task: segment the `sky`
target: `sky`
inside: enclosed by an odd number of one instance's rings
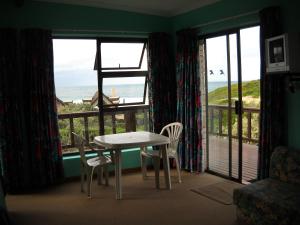
[[[93,86],[97,85],[97,71],[93,70],[94,66],[96,51],[96,40],[53,39],[54,57],[54,61],[55,83],[57,87],[80,86]],[[241,29],[241,43],[242,65],[242,81],[255,80],[259,79],[260,75],[259,27]],[[226,39],[224,35],[219,37],[207,39],[207,58],[208,82],[227,81],[227,62]],[[102,64],[107,67],[120,65],[133,66],[138,63],[142,48],[142,44],[116,44],[106,43],[102,45]],[[236,35],[230,35],[231,69],[231,73],[232,81],[237,81],[237,65],[236,42]],[[146,81],[143,77],[135,78],[105,79],[104,85],[130,84],[141,84]],[[142,69],[147,70],[147,52],[145,52]],[[211,75],[210,71],[214,72]]]
[[[54,58],[54,63],[55,83],[57,87],[82,86],[93,86],[97,85],[97,72],[94,68],[94,65],[96,53],[96,40],[55,39],[53,40]],[[141,44],[116,44],[106,43],[102,45],[102,59],[103,67],[114,67],[119,65],[130,66],[138,65],[143,45]],[[140,84],[145,83],[145,77],[138,77],[136,78],[126,78],[114,79],[106,78],[104,81],[104,85],[130,84]],[[146,70],[147,66],[147,52],[145,52],[142,66],[142,70]],[[127,57],[129,53],[131,57]]]
[[[260,48],[259,27],[254,27],[252,28],[242,29],[240,33],[241,43],[241,49],[242,79],[243,81],[256,80],[260,79]],[[223,82],[228,80],[227,71],[227,57],[226,36],[220,36],[213,38],[207,39],[207,59],[208,81],[211,82]],[[229,37],[230,47],[231,79],[233,81],[237,81],[237,53],[236,34],[231,34]]]

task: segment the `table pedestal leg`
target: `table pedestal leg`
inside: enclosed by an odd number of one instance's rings
[[[163,164],[164,170],[164,174],[165,178],[166,188],[169,190],[171,190],[171,185],[170,168],[169,161],[167,153],[166,146],[164,145],[165,146],[160,146],[160,150],[162,154]]]
[[[115,152],[115,169],[116,189],[116,199],[118,200],[122,199],[122,182],[121,180],[122,176],[122,172],[121,167],[122,169],[121,160],[121,150],[119,149],[118,148]]]

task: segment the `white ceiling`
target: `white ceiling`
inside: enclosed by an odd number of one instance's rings
[[[210,4],[214,3],[221,0],[34,0],[36,1],[51,2],[67,4],[71,4],[88,6],[102,8],[121,10],[141,13],[169,17],[181,14],[204,6]]]

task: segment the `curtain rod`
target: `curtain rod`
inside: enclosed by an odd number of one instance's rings
[[[53,32],[64,32],[81,33],[108,33],[125,34],[143,34],[145,35],[150,33],[151,32],[143,31],[135,31],[117,30],[104,30],[84,29],[53,29]]]
[[[256,14],[261,10],[256,10],[249,12],[233,16],[220,19],[217,20],[204,23],[193,26],[192,28],[197,28],[195,29],[200,28],[206,26],[215,24],[231,20],[243,17],[250,15]]]

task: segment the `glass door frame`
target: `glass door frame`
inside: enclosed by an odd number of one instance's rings
[[[223,174],[213,171],[209,169],[209,133],[210,132],[206,131],[206,172],[217,175],[224,178],[240,182],[241,184],[243,181],[243,142],[243,126],[242,122],[243,118],[242,87],[242,77],[241,48],[241,44],[240,31],[243,29],[255,27],[261,24],[254,24],[248,26],[236,28],[224,31],[201,36],[199,36],[199,40],[202,39],[204,40],[205,55],[205,64],[206,72],[205,70],[206,100],[206,128],[207,130],[209,126],[208,109],[208,91],[207,56],[207,39],[217,37],[226,36],[227,63],[227,74],[228,108],[228,138],[229,162],[228,160],[229,166],[228,174],[227,176]],[[232,109],[231,86],[231,78],[230,39],[230,35],[236,34],[237,60],[238,91],[238,99],[235,103],[235,112],[237,116],[238,126],[238,178],[232,177]]]

